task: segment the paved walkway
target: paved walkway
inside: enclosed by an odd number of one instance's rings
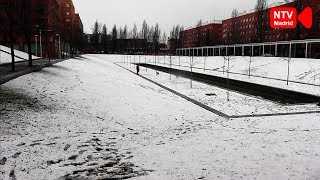
[[[50,63],[48,59],[41,59],[43,60],[38,59],[33,61],[33,67],[29,67],[28,65],[28,61],[23,61],[17,62],[15,63],[15,67],[16,71],[14,72],[12,72],[12,70],[11,63],[3,64],[0,65],[0,85],[5,83],[20,76],[36,71],[37,71],[45,67],[51,66],[56,63],[63,61],[64,60],[50,60]]]

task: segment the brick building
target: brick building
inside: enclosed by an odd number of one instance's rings
[[[27,45],[24,31],[29,29],[31,36],[31,48],[32,54],[49,58],[57,58],[60,56],[59,47],[59,38],[62,52],[69,52],[69,48],[70,44],[74,44],[70,36],[76,32],[77,40],[82,39],[82,25],[80,17],[77,20],[72,1],[70,0],[32,0],[28,1],[16,0],[10,0],[9,7],[3,8],[0,12],[0,21],[2,26],[0,28],[0,43],[9,46],[10,42],[9,31],[10,24],[14,27],[12,32],[15,50],[16,49],[23,51],[27,51]],[[72,32],[69,31],[74,23],[76,25]],[[40,35],[41,39],[42,53],[40,51]],[[66,8],[67,4],[70,4],[71,8]],[[22,12],[28,15],[21,16]],[[25,4],[21,3],[23,2],[28,2]],[[26,27],[25,22],[28,22]]]
[[[181,47],[183,48],[196,47],[207,46],[211,46],[221,44],[222,35],[221,37],[222,24],[220,23],[212,23],[210,24],[205,25],[198,27],[197,27],[180,32],[180,39]]]
[[[223,21],[222,24],[222,36],[224,44],[238,44],[253,43],[266,42],[285,41],[294,40],[311,39],[315,39],[320,38],[320,0],[300,0],[298,1],[278,6],[279,7],[295,7],[299,14],[306,7],[311,7],[313,10],[313,25],[311,29],[307,29],[299,25],[294,29],[272,29],[269,24],[270,10],[271,9],[267,9],[262,12],[262,17],[264,21],[262,23],[263,35],[260,42],[259,39],[259,33],[257,33],[258,26],[258,20],[259,13],[255,12],[242,15],[235,18],[231,18]]]
[[[264,55],[294,57],[307,57],[309,58],[320,57],[320,0],[299,0],[294,2],[289,3],[278,6],[279,7],[295,7],[300,14],[306,7],[311,7],[313,11],[313,25],[311,29],[306,29],[299,23],[296,29],[272,29],[269,24],[270,18],[270,9],[263,10],[263,11],[244,14],[234,18],[227,19],[222,21],[221,40],[217,45],[209,46],[203,43],[199,45],[194,42],[203,42],[204,36],[195,36],[196,33],[194,29],[187,36],[191,37],[182,37],[181,41],[182,43],[176,53],[183,55],[195,55],[199,56],[206,55],[233,55],[260,56]],[[205,26],[197,28],[203,29]],[[262,19],[262,21],[258,21],[258,19]]]

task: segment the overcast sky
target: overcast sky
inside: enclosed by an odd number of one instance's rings
[[[196,25],[197,21],[201,18],[204,22],[208,21],[225,19],[230,17],[233,9],[237,8],[239,12],[248,11],[252,10],[255,4],[256,0],[73,0],[77,12],[80,13],[84,26],[84,31],[91,34],[91,28],[96,20],[107,25],[108,31],[110,31],[113,25],[121,26],[128,25],[128,27],[132,27],[135,22],[138,25],[139,29],[144,19],[150,24],[154,24],[158,22],[162,30],[165,30],[168,34],[173,25],[182,24],[186,28]],[[282,0],[268,0],[269,4],[274,2],[278,2]]]

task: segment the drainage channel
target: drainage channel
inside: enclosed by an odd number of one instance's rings
[[[193,72],[165,67],[148,64],[143,63],[139,63],[140,66],[145,67],[164,72],[173,74],[192,79],[197,81],[202,82],[219,87],[232,90],[240,93],[250,95],[262,97],[262,98],[286,105],[302,104],[315,103],[320,103],[320,97],[318,96],[308,94],[289,90],[274,87],[246,82],[238,80],[229,79],[229,86],[228,83],[228,79],[226,78],[215,76]]]

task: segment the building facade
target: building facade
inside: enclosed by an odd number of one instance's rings
[[[220,23],[212,23],[210,24],[205,25],[198,27],[197,27],[180,32],[180,43],[181,43],[180,47],[185,48],[193,47],[210,46],[221,44],[222,35],[221,37],[222,24]]]
[[[72,0],[32,0],[28,1],[22,0],[10,0],[9,6],[0,10],[0,20],[2,25],[0,28],[0,43],[9,46],[11,39],[9,35],[11,33],[15,49],[27,52],[27,43],[26,39],[28,39],[25,35],[25,31],[29,31],[31,43],[31,50],[34,55],[41,56],[45,58],[58,58],[62,54],[70,53],[70,46],[75,43],[71,37],[72,35],[76,35],[76,40],[79,41],[82,39],[83,29],[80,17],[76,17],[73,5]],[[10,25],[12,26],[12,30],[10,32]],[[72,8],[67,8],[68,4]],[[41,40],[41,49],[40,46],[40,38]],[[74,23],[76,25],[72,28]]]
[[[261,56],[265,55],[272,56],[306,58],[304,57],[311,58],[320,57],[320,0],[299,0],[274,7],[295,7],[300,14],[306,7],[311,7],[313,11],[313,26],[309,30],[299,23],[295,29],[274,29],[270,27],[270,8],[257,12],[247,13],[233,18],[227,19],[222,21],[221,35],[216,42],[221,42],[214,45],[208,45],[205,43],[195,43],[198,42],[203,42],[204,36],[197,34],[195,29],[203,29],[205,26],[187,30],[188,34],[184,32],[186,36],[181,38],[181,45],[177,52],[179,55],[195,55],[199,56],[206,55],[215,55],[222,56],[226,55],[251,56]]]
[[[278,6],[279,7],[295,7],[300,14],[305,7],[311,7],[313,10],[313,25],[311,29],[306,29],[300,24],[294,29],[274,29],[270,27],[270,9],[267,9],[261,12],[255,12],[246,14],[233,18],[227,19],[222,22],[222,32],[223,44],[239,44],[256,43],[267,42],[286,41],[308,39],[315,39],[320,38],[320,0],[300,0],[298,1]],[[262,22],[260,22],[259,16],[262,16]],[[262,31],[258,32],[260,28]]]

